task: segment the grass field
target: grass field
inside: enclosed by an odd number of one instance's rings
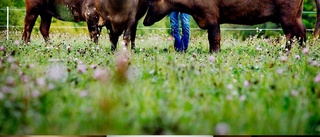
[[[307,48],[299,48],[296,42],[289,54],[283,53],[285,38],[281,36],[274,38],[257,38],[253,37],[243,41],[227,35],[222,37],[222,53],[209,54],[209,47],[206,35],[191,38],[190,45],[187,53],[177,53],[173,51],[173,41],[168,39],[168,34],[150,34],[137,37],[136,52],[126,52],[120,44],[116,53],[110,52],[110,45],[107,36],[103,35],[99,46],[95,45],[88,41],[88,34],[74,34],[51,32],[51,44],[44,43],[40,35],[33,34],[31,43],[27,46],[21,42],[21,32],[17,31],[10,34],[11,40],[6,42],[3,31],[0,40],[0,134],[56,134],[60,135],[79,134],[270,134],[320,134],[320,46],[319,41],[311,47],[311,41],[307,41]]]

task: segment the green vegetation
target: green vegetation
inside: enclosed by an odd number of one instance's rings
[[[307,48],[298,48],[297,42],[289,54],[283,53],[285,39],[282,35],[275,38],[262,38],[252,37],[244,41],[237,39],[230,35],[222,35],[222,52],[218,54],[209,54],[207,36],[203,35],[191,38],[190,47],[186,53],[177,53],[173,51],[172,46],[173,41],[168,40],[168,34],[163,32],[138,35],[136,52],[126,52],[119,44],[117,53],[111,53],[107,36],[103,35],[98,46],[91,43],[86,33],[73,35],[53,31],[51,37],[52,44],[45,44],[40,35],[34,34],[30,45],[25,45],[19,41],[21,37],[21,31],[15,31],[11,33],[11,40],[0,39],[0,134],[138,134],[284,134],[320,134],[320,46],[318,41],[314,46],[310,46],[312,42],[307,40]],[[4,36],[3,31],[0,36]]]

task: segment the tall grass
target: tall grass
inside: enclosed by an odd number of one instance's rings
[[[33,35],[31,44],[26,45],[20,41],[21,31],[11,33],[11,40],[0,39],[0,113],[0,134],[320,134],[320,128],[320,46],[318,41],[313,47],[311,41],[307,41],[307,48],[300,48],[296,42],[289,54],[283,52],[285,38],[281,36],[267,39],[252,37],[244,41],[240,40],[228,35],[222,37],[222,53],[210,54],[206,35],[191,38],[189,49],[186,53],[176,53],[173,49],[173,41],[168,39],[167,33],[152,33],[142,36],[137,36],[135,52],[123,50],[123,46],[119,44],[117,52],[111,53],[110,43],[105,35],[101,37],[100,44],[96,45],[89,41],[87,34],[71,35],[67,33],[52,32],[51,43],[44,43],[42,37],[38,35]]]

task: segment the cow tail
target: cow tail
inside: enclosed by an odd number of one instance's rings
[[[320,30],[319,31],[320,27],[320,0],[315,0],[317,13],[317,17],[315,26],[314,35],[314,40],[318,39]]]

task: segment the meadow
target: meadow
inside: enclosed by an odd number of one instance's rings
[[[285,36],[277,36],[266,38],[250,37],[243,41],[230,35],[222,35],[221,53],[210,54],[206,32],[202,35],[191,37],[189,48],[186,53],[178,53],[173,50],[173,42],[166,33],[151,33],[137,36],[135,51],[125,50],[121,43],[118,46],[118,51],[114,53],[110,51],[110,43],[107,35],[101,35],[99,46],[90,42],[87,33],[75,34],[56,32],[51,32],[51,43],[44,43],[40,34],[33,34],[31,38],[32,42],[27,45],[21,42],[21,31],[11,31],[9,42],[5,38],[5,33],[1,31],[0,46],[0,134],[30,134],[34,135],[43,134],[69,135],[104,134],[233,134],[256,134],[260,135],[289,134],[293,135],[302,134],[320,134],[320,41],[313,44],[312,37],[308,37],[307,48],[299,48],[297,41],[290,52],[284,52]]]

